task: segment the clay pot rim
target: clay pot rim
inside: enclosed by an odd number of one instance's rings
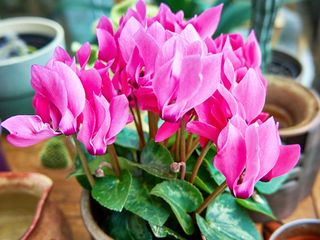
[[[31,188],[36,186],[41,190],[41,194],[34,216],[30,225],[23,235],[22,234],[21,240],[25,240],[29,238],[36,226],[41,216],[44,205],[53,186],[53,181],[48,177],[44,175],[39,173],[27,172],[0,172],[0,188],[1,190],[1,186],[13,186],[17,185],[21,188],[23,186]],[[41,184],[39,185],[29,185],[24,181],[27,179],[32,183]],[[1,182],[2,178],[3,182]]]
[[[82,218],[87,229],[94,239],[105,240],[114,240],[104,232],[98,225],[93,217],[90,204],[90,194],[87,190],[83,190],[81,195],[80,206],[80,207]]]
[[[320,219],[306,218],[302,219],[295,220],[291,222],[285,224],[280,227],[270,236],[270,240],[276,240],[277,237],[281,234],[287,229],[289,229],[296,226],[304,224],[316,224],[320,225]]]
[[[309,89],[304,86],[300,83],[286,77],[278,76],[276,76],[277,80],[272,78],[273,75],[269,75],[268,82],[268,86],[269,84],[280,85],[286,85],[295,86],[293,87],[305,95],[309,95],[310,97],[311,98],[315,100],[315,108],[318,110],[311,119],[307,122],[302,121],[302,122],[294,126],[293,126],[286,128],[279,129],[279,132],[282,137],[288,137],[302,134],[306,132],[310,129],[319,124],[320,120],[320,99],[318,95],[313,89]],[[278,79],[281,78],[281,80]]]

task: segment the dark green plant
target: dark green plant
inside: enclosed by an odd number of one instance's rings
[[[255,32],[258,41],[261,49],[262,59],[262,63],[261,67],[265,72],[267,66],[271,60],[271,41],[273,30],[274,22],[277,15],[278,11],[282,5],[283,0],[252,0],[252,8],[251,27]]]

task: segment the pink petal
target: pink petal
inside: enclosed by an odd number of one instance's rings
[[[115,59],[115,58],[117,54],[117,49],[115,40],[113,36],[107,31],[103,29],[99,29],[99,27],[96,31],[98,42],[99,47],[98,58],[107,62],[111,61],[111,60]]]
[[[35,89],[36,94],[42,95],[44,97],[51,103],[55,105],[58,110],[62,116],[66,112],[68,104],[67,92],[63,81],[60,77],[58,73],[48,68],[37,65],[33,65],[31,69],[31,73],[32,77],[31,82],[32,87]],[[58,92],[60,94],[55,94]]]
[[[180,127],[180,122],[175,123],[165,122],[159,127],[159,128],[155,137],[155,142],[160,142],[165,140],[170,137],[177,132]]]
[[[54,52],[53,57],[52,59],[56,61],[67,62],[71,62],[72,60],[70,56],[67,52],[66,50],[65,50],[61,47],[56,47]]]
[[[6,120],[2,122],[1,126],[7,129],[10,133],[7,137],[8,142],[18,147],[27,147],[40,142],[46,139],[59,135],[60,133],[56,132],[51,128],[49,124],[43,123],[40,117],[36,115],[35,116],[27,115],[17,115]]]
[[[65,88],[67,92],[68,104],[68,108],[74,117],[75,118],[79,116],[83,110],[84,109],[85,101],[85,92],[82,84],[78,76],[66,65],[60,62],[55,62],[55,69],[58,73],[59,71],[60,78],[59,80],[63,82],[65,86]],[[54,87],[51,89],[55,89]]]
[[[211,142],[217,143],[217,139],[220,132],[220,130],[215,127],[204,122],[196,121],[192,121],[187,124],[187,131],[191,133],[196,134],[207,139],[213,141]]]
[[[244,78],[240,82],[232,91],[233,94],[236,98],[243,106],[246,114],[246,121],[250,122],[258,116],[261,112],[263,108],[265,102],[266,94],[266,90],[254,70],[250,68]],[[254,99],[254,101],[251,100]]]
[[[217,6],[209,9],[203,12],[196,20],[194,24],[201,37],[204,39],[207,37],[211,37],[214,33],[215,32],[219,22],[222,9],[223,5],[221,4]]]
[[[122,30],[119,39],[119,44],[122,55],[124,60],[127,62],[132,54],[136,44],[135,45],[135,41],[133,41],[133,37],[142,27],[140,23],[133,17],[131,17],[125,25]]]
[[[113,27],[111,22],[106,16],[102,16],[99,20],[99,21],[96,28],[98,29],[102,29],[107,31],[108,32],[112,35],[113,35]]]
[[[218,147],[218,152],[214,160],[214,165],[226,178],[227,184],[231,191],[234,191],[234,186],[236,185],[239,178],[243,172],[245,168],[246,160],[246,147],[244,139],[240,131],[236,127],[229,123],[221,132],[218,138],[217,149]],[[237,194],[234,192],[235,196]]]
[[[87,64],[89,60],[91,52],[91,47],[89,43],[87,42],[83,44],[77,52],[76,55],[78,60],[81,67],[82,68],[84,68]]]
[[[92,94],[98,95],[101,93],[102,81],[101,77],[97,70],[93,68],[86,70],[82,70],[80,74],[80,78],[85,91],[86,98],[88,99],[92,98]]]
[[[257,127],[256,125],[250,125],[247,129],[245,134],[246,148],[246,167],[241,180],[240,179],[240,183],[235,183],[234,188],[234,193],[237,198],[241,198],[245,199],[251,196],[254,190],[254,185],[258,180],[257,178],[260,170],[259,151],[259,147],[257,143],[259,143]]]
[[[259,174],[258,179],[259,179],[266,175],[275,165],[278,159],[280,153],[279,142],[279,136],[278,129],[275,123],[273,118],[269,118],[268,120],[260,125],[258,129],[259,140],[260,156],[261,165]],[[269,150],[272,149],[272,151]]]
[[[246,59],[247,63],[247,67],[248,66],[253,68],[258,67],[261,65],[261,54],[259,44],[256,38],[254,31],[251,31],[249,35],[246,43],[244,47],[244,52]]]
[[[289,172],[298,163],[300,156],[300,145],[296,144],[292,145],[280,146],[280,154],[275,166],[273,168],[267,175],[263,177],[262,181],[269,181],[273,178],[278,177]]]
[[[41,95],[37,94],[36,93],[33,99],[33,106],[35,110],[36,114],[40,116],[43,122],[48,123],[50,123],[51,122],[50,113],[49,103],[47,99]]]
[[[127,99],[125,95],[120,95],[113,98],[110,103],[110,114],[111,118],[110,129],[109,129],[107,137],[109,138],[108,144],[112,144],[115,140],[115,136],[125,127],[128,121],[129,117],[129,104]]]

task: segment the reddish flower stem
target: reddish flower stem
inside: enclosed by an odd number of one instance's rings
[[[226,189],[227,185],[227,184],[228,183],[224,182],[219,186],[217,187],[213,193],[206,198],[199,208],[195,211],[197,214],[201,214],[204,209],[206,209],[209,204],[219,195]]]
[[[80,160],[86,176],[88,180],[91,187],[91,188],[95,185],[95,181],[93,177],[90,172],[89,166],[88,165],[87,160],[82,149],[78,140],[77,140],[76,137],[73,138],[75,143],[76,149],[79,155]]]
[[[191,175],[189,182],[193,184],[194,181],[197,175],[199,169],[204,159],[204,158],[210,149],[212,145],[212,142],[209,141],[205,147],[205,148],[202,149],[200,155],[197,160]]]
[[[121,173],[121,171],[118,158],[115,148],[113,144],[109,145],[107,149],[108,149],[108,153],[110,154],[111,160],[111,164],[116,176],[119,177],[120,177]]]

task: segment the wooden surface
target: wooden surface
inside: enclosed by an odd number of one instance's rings
[[[56,170],[47,169],[42,166],[39,158],[39,154],[42,148],[43,144],[38,144],[28,148],[17,148],[7,143],[4,137],[2,137],[1,141],[6,158],[12,171],[21,172],[37,172],[42,173],[50,177],[54,182],[54,187],[50,197],[51,201],[57,205],[62,211],[66,217],[71,229],[73,235],[73,239],[78,239],[85,240],[90,239],[89,235],[82,222],[79,203],[81,191],[81,188],[74,178],[65,179],[72,169]],[[286,222],[296,219],[303,218],[319,218],[320,214],[320,175],[319,173],[316,182],[314,185],[312,193],[300,203],[298,207],[290,217],[283,221]]]

